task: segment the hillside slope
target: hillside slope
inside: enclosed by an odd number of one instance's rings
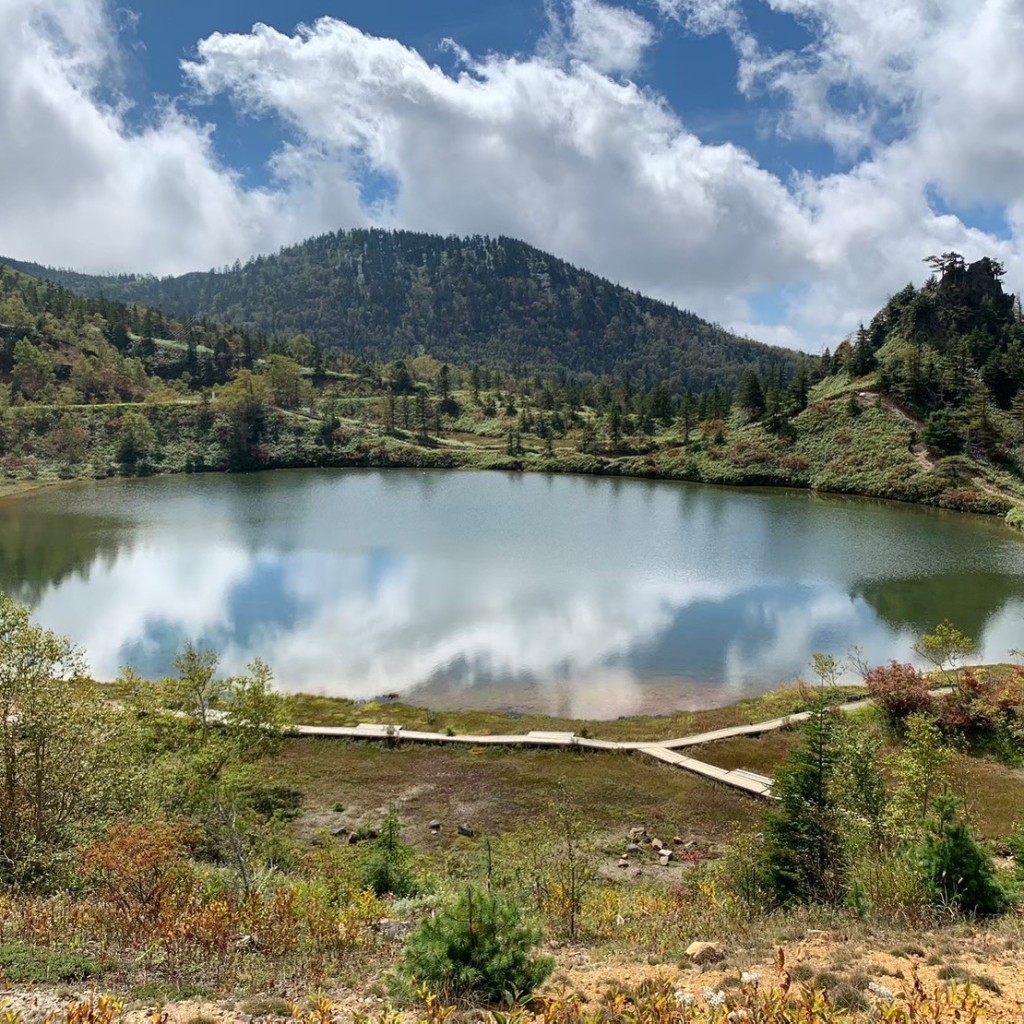
[[[644,385],[665,381],[676,393],[734,387],[747,369],[791,379],[801,359],[797,353],[740,338],[698,317],[614,284],[512,238],[461,238],[376,230],[357,230],[326,234],[230,269],[161,279],[133,276],[95,277],[8,260],[0,262],[82,294],[142,303],[179,317],[207,318],[255,333],[284,338],[303,332],[325,348],[386,361],[426,354],[443,361],[501,369],[519,374],[563,372],[575,376],[629,376]]]

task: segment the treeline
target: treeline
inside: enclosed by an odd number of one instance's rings
[[[85,294],[99,294],[160,308],[177,316],[205,318],[279,340],[304,333],[327,350],[340,350],[381,363],[426,353],[443,362],[484,365],[522,376],[537,372],[584,378],[627,375],[648,387],[663,381],[676,393],[735,387],[746,369],[792,377],[801,359],[797,353],[742,339],[687,312],[606,281],[512,238],[461,238],[376,230],[332,232],[232,268],[161,279],[134,276],[94,277],[9,261],[13,266]]]

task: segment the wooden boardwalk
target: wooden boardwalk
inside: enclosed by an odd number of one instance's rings
[[[811,717],[808,711],[759,723],[736,726],[657,742],[616,742],[581,737],[571,732],[534,731],[517,735],[499,735],[449,734],[410,730],[397,726],[363,723],[354,727],[292,726],[289,733],[302,737],[482,747],[493,746],[509,746],[579,750],[631,752],[651,758],[761,799],[772,799],[772,779],[743,769],[727,770],[679,753],[681,749],[704,745],[731,738],[760,735],[799,724]],[[869,698],[840,705],[840,711],[851,712],[860,710],[872,703]]]

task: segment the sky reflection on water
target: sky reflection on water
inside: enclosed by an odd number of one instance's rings
[[[239,670],[256,655],[270,663],[282,688],[368,699],[388,692],[435,706],[514,707],[599,718],[706,705],[745,697],[801,675],[815,649],[840,653],[857,643],[870,660],[911,659],[914,634],[947,616],[979,635],[986,660],[1005,659],[1008,649],[1024,645],[1024,544],[998,524],[910,508],[785,492],[743,491],[638,482],[491,474],[357,471],[131,481],[62,490],[0,507],[0,587],[32,603],[40,620],[81,643],[97,678],[113,678],[127,662],[149,677],[165,673],[185,637],[219,651],[225,671]]]

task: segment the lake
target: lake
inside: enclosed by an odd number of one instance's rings
[[[788,491],[748,490],[590,477],[398,470],[351,470],[155,478],[70,485],[0,504],[0,589],[32,607],[39,621],[79,643],[96,678],[111,679],[128,663],[150,678],[165,673],[185,638],[219,651],[225,671],[238,671],[256,655],[269,662],[282,689],[367,699],[393,693],[411,702],[437,707],[495,707],[597,718],[716,705],[765,691],[804,674],[813,651],[841,654],[858,644],[872,662],[913,659],[913,638],[946,617],[978,640],[984,661],[1006,660],[1010,648],[1024,647],[1024,539],[996,521],[893,504]]]

